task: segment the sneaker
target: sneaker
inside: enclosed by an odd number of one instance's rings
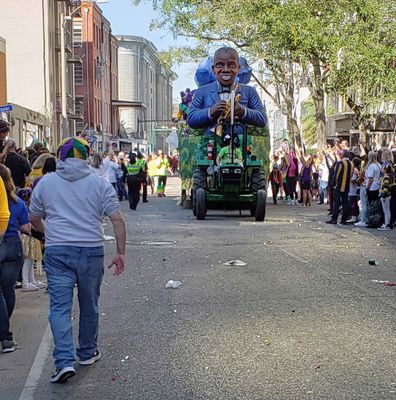
[[[79,364],[82,365],[92,365],[101,359],[101,352],[98,350],[96,350],[92,357],[86,360],[79,360]]]
[[[359,227],[367,227],[367,223],[363,222],[364,221],[360,221],[356,223],[354,223],[354,226]]]
[[[53,383],[64,383],[67,381],[76,374],[75,369],[72,367],[66,367],[62,369],[58,369],[52,374],[51,381]]]
[[[39,289],[43,289],[46,288],[46,284],[43,282],[39,281],[35,281],[34,285]]]
[[[11,340],[3,340],[2,343],[2,352],[5,353],[14,352],[17,347],[17,343],[15,341]]]
[[[22,291],[24,292],[28,292],[37,291],[40,289],[37,286],[32,283],[25,283],[27,284],[22,284]]]
[[[382,227],[377,228],[377,230],[382,231],[390,231],[391,229],[390,227],[384,224],[385,225],[380,226]]]
[[[22,287],[22,282],[17,281],[15,285],[15,289],[21,289]]]

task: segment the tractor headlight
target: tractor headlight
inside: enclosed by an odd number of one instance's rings
[[[241,174],[242,170],[238,168],[239,169],[235,169],[234,172],[236,174]]]
[[[228,172],[230,172],[228,168],[226,168],[222,170],[223,173],[228,174],[230,173]]]

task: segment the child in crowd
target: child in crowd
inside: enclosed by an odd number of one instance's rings
[[[35,262],[38,271],[42,271],[42,246],[40,241],[35,237],[22,234],[22,240],[23,254],[25,258],[22,269],[22,291],[26,292],[35,291],[46,287],[45,283],[35,279],[34,272],[34,264]],[[30,188],[26,188],[18,191],[18,197],[23,200],[28,208],[29,208],[31,194],[32,192]]]
[[[270,173],[269,177],[269,181],[271,184],[273,199],[274,204],[277,204],[277,197],[280,189],[283,185],[283,180],[282,173],[279,169],[279,167],[277,163],[275,163],[271,172]]]
[[[384,224],[377,229],[383,231],[387,231],[391,230],[390,224],[391,222],[391,210],[390,206],[391,194],[392,187],[395,185],[394,178],[394,172],[391,164],[389,164],[383,168],[383,176],[381,180],[380,199],[382,205],[384,216]]]
[[[360,173],[360,169],[361,161],[359,158],[354,158],[352,161],[353,170],[352,175],[350,186],[349,195],[349,200],[351,208],[352,217],[354,218],[352,222],[357,224],[359,215],[359,207],[358,202],[359,198],[358,193],[358,181]]]

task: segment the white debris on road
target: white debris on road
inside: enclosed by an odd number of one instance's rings
[[[182,287],[182,282],[179,281],[169,280],[166,285],[165,287],[168,289],[178,289]]]
[[[237,259],[235,260],[231,260],[224,263],[224,265],[229,266],[246,266],[247,264],[247,263],[241,260]]]

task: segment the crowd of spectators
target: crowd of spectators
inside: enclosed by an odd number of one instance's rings
[[[286,139],[272,157],[271,170],[269,178],[274,204],[281,200],[288,205],[295,205],[310,206],[315,199],[319,205],[327,205],[330,218],[327,223],[344,225],[353,224],[358,227],[376,228],[382,231],[394,229],[396,216],[396,185],[395,181],[396,149],[396,142],[392,141],[388,146],[369,149],[362,144],[350,147],[347,141],[337,141],[319,150],[313,150],[297,148],[291,149]]]

